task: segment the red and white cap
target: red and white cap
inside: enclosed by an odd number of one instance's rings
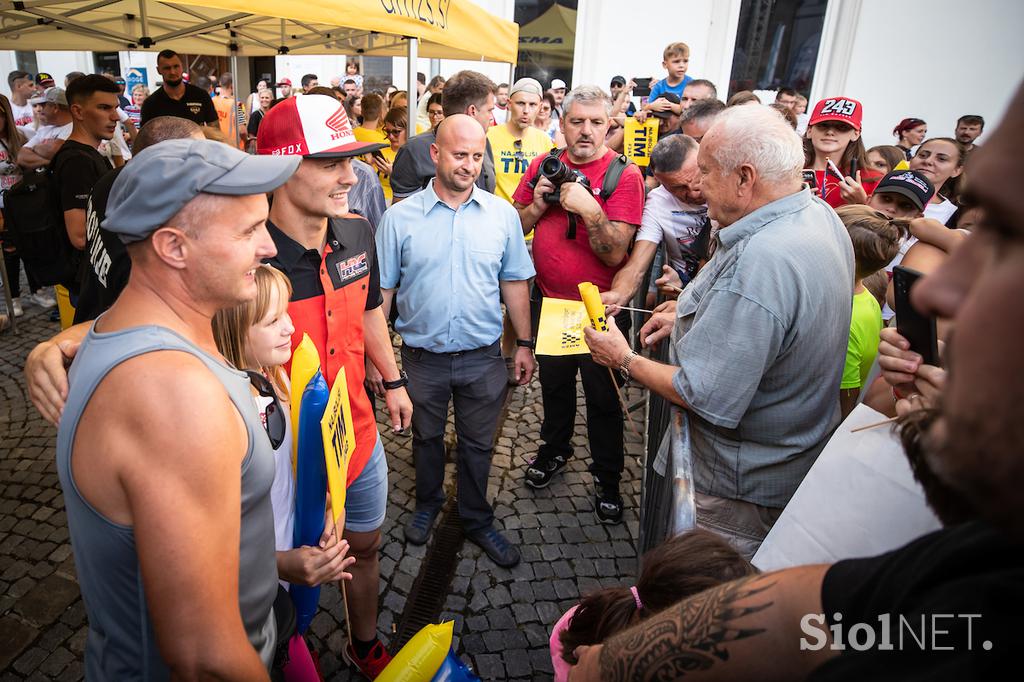
[[[257,139],[257,153],[261,155],[297,155],[317,158],[350,157],[367,153],[383,148],[386,144],[364,142],[357,140],[344,108],[337,99],[324,95],[300,95],[282,101],[272,107],[260,123]]]
[[[818,123],[826,121],[837,121],[845,123],[860,131],[862,122],[863,111],[862,104],[857,100],[846,97],[831,97],[819,101],[813,108],[807,126],[812,126]]]

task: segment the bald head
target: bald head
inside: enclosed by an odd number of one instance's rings
[[[435,134],[435,141],[431,147],[431,156],[437,167],[436,180],[441,186],[441,190],[459,196],[468,195],[472,190],[473,185],[480,173],[486,148],[486,136],[477,120],[465,114],[456,114],[446,117],[439,125]],[[440,190],[435,184],[435,192]]]
[[[465,114],[456,114],[446,117],[439,125],[435,133],[436,140],[435,144],[442,147],[460,141],[471,143],[478,141],[485,146],[486,135],[476,120]]]
[[[140,129],[132,148],[133,154],[137,154],[147,147],[167,140],[192,138],[193,139],[205,139],[202,130],[197,124],[190,120],[174,116],[160,116],[152,119]]]

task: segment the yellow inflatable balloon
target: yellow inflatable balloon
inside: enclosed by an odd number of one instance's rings
[[[444,661],[450,649],[453,635],[454,621],[448,621],[439,625],[429,624],[412,637],[377,677],[375,682],[430,682]]]
[[[589,282],[580,282],[578,286],[581,297],[590,318],[593,327],[599,331],[608,331],[605,315],[605,307],[601,300],[600,291],[596,286]]]
[[[314,343],[307,334],[303,334],[303,338],[296,348],[293,354],[290,373],[290,412],[292,429],[295,434],[292,440],[292,453],[293,475],[295,475],[297,458],[298,439],[299,411],[303,393],[309,382],[320,367],[320,359]]]

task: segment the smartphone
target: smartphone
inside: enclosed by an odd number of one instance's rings
[[[652,79],[650,77],[644,78],[639,78],[632,78],[635,85],[633,89],[633,95],[641,97],[650,95],[651,91],[650,84]]]
[[[379,149],[378,149],[371,152],[372,156],[380,161],[384,162],[387,160]]]
[[[901,335],[909,341],[911,350],[921,355],[925,364],[939,366],[936,324],[935,318],[922,315],[911,305],[910,294],[912,287],[917,280],[923,276],[921,272],[899,265],[893,268],[894,301],[897,324],[897,329]]]
[[[816,177],[814,169],[803,169],[802,174],[803,182],[810,188],[816,187]]]
[[[849,176],[856,180],[857,176],[858,168],[858,161],[856,158],[852,158],[850,164],[850,172]]]

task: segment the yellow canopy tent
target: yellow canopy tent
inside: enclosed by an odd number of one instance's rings
[[[148,0],[0,0],[0,50],[173,50],[177,52],[242,57],[282,54],[358,54],[368,56],[408,56],[408,83],[415,83],[417,57],[516,62],[518,25],[491,15],[468,0],[292,0],[191,0],[187,2]],[[409,130],[414,130],[417,106],[415,89],[409,89]]]
[[[577,11],[572,9],[556,4],[537,18],[521,27],[519,34],[519,62],[535,61],[546,66],[570,66],[573,59]]]
[[[191,0],[187,2],[144,0],[25,0],[18,2],[4,0],[0,2],[0,50],[160,50],[168,48],[179,52],[247,57],[280,54],[361,54],[369,56],[406,56],[410,37],[416,39],[419,57],[516,62],[518,25],[494,16],[466,0],[436,0],[432,3],[408,0],[304,0],[296,3],[277,0]]]

